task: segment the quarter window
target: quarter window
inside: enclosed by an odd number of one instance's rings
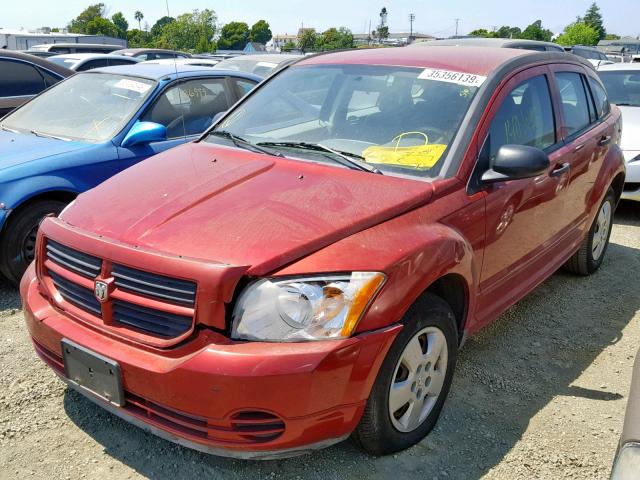
[[[489,156],[491,163],[501,145],[509,144],[526,145],[544,149],[552,145],[556,142],[553,110],[547,81],[545,76],[536,76],[520,84],[507,95],[491,123],[488,139]]]
[[[37,70],[32,66],[25,63],[7,60],[0,60],[0,96],[5,97],[34,95],[40,93],[45,87],[44,80]]]
[[[199,79],[181,82],[171,87],[160,96],[151,109],[146,112],[140,121],[149,121],[161,124],[167,127],[167,138],[175,138],[186,135],[196,135],[201,133],[212,124],[213,118],[216,114],[227,110],[230,105],[225,90],[225,79]]]
[[[589,102],[584,87],[582,79],[582,75],[572,72],[561,72],[555,74],[559,89],[566,130],[566,135],[569,136],[586,128],[591,123]]]
[[[606,116],[610,110],[610,105],[607,96],[606,92],[602,86],[598,82],[593,79],[589,78],[589,83],[594,97],[596,109],[599,118]]]

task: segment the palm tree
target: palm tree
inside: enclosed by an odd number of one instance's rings
[[[141,21],[144,17],[143,13],[140,11],[136,11],[134,14],[134,18],[138,21],[139,25],[139,30],[141,30]]]

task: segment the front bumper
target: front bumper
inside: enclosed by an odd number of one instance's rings
[[[626,174],[624,190],[621,199],[640,201],[640,151],[625,151],[624,153],[626,161]]]
[[[168,440],[202,451],[218,455],[245,458],[272,458],[295,455],[341,441],[353,431],[362,415],[369,393],[383,359],[401,327],[395,326],[343,340],[301,343],[234,342],[210,329],[199,330],[194,339],[170,349],[161,350],[116,339],[74,320],[52,306],[40,291],[32,265],[21,282],[21,291],[26,322],[37,353],[56,373],[66,380],[61,358],[61,340],[65,338],[119,363],[121,370],[126,403],[119,408],[84,390],[82,394],[126,420]]]

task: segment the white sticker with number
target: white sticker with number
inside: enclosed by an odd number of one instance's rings
[[[122,79],[114,84],[114,87],[134,91],[138,93],[143,94],[147,92],[151,87],[149,84],[144,83],[129,79]]]
[[[418,77],[420,79],[426,79],[458,84],[461,85],[473,87],[479,87],[486,80],[486,76],[465,73],[445,70],[427,68],[422,71]]]

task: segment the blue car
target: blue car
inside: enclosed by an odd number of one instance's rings
[[[189,66],[161,65],[131,65],[97,69],[77,74],[54,86],[0,120],[0,274],[16,285],[34,255],[37,227],[44,216],[58,213],[80,193],[92,188],[120,171],[155,154],[196,138],[212,123],[215,115],[226,110],[259,82],[261,78],[252,74]]]

